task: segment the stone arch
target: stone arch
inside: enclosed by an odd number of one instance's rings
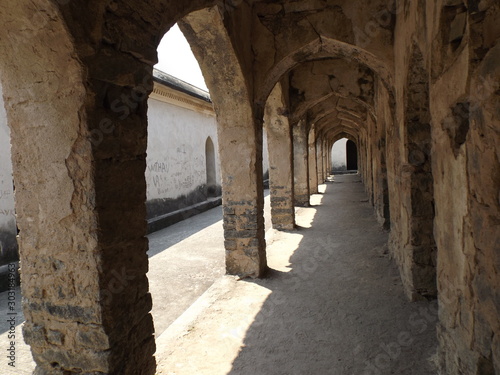
[[[356,105],[356,102],[338,97],[331,97],[317,104],[308,110],[308,118],[310,122],[315,124],[323,122],[325,120],[333,117],[336,118],[341,114],[346,118],[348,117],[362,128],[364,127],[364,121],[367,115],[366,112],[363,111],[364,107]]]
[[[340,171],[345,171],[346,169],[345,145],[348,140],[344,137],[343,137],[335,141],[331,140],[328,142],[331,146],[329,152],[330,160],[331,158],[332,173]]]
[[[331,137],[330,140],[331,143],[334,143],[343,138],[347,138],[348,140],[352,140],[354,143],[357,137],[353,136],[350,132],[343,130],[342,131],[338,131],[335,136]]]
[[[226,268],[228,273],[247,276],[261,277],[267,268],[263,215],[264,200],[262,163],[263,155],[263,111],[259,117],[255,114],[247,78],[243,71],[223,19],[223,9],[216,6],[191,13],[178,22],[179,26],[189,43],[199,63],[211,95],[217,117],[219,142],[225,145],[220,151],[223,200],[224,212],[224,232],[226,248]],[[241,162],[249,166],[251,173],[246,169],[241,167]],[[248,211],[249,215],[239,215],[235,213]]]
[[[369,104],[365,102],[359,98],[351,95],[349,96],[343,96],[339,94],[335,93],[330,94],[326,95],[313,101],[308,102],[304,102],[302,105],[298,106],[297,111],[293,112],[292,121],[296,121],[303,117],[307,112],[312,108],[330,100],[333,97],[345,99],[353,102],[360,105],[364,108],[371,113],[374,113],[374,108]]]
[[[330,141],[328,142],[334,143],[340,139],[345,138],[355,141],[359,138],[358,131],[360,130],[349,127],[342,125],[338,125],[331,128],[326,131],[323,135]]]
[[[316,122],[317,128],[320,130],[324,130],[328,132],[333,129],[333,130],[340,126],[344,128],[348,128],[355,132],[367,128],[356,119],[351,118],[346,116],[342,116],[342,113],[337,113],[335,118],[332,118],[332,116],[326,116],[320,119],[320,121]]]
[[[373,54],[360,47],[323,36],[319,37],[293,52],[274,65],[267,74],[267,76],[262,85],[258,90],[256,96],[256,105],[263,108],[267,98],[278,80],[284,75],[302,62],[328,58],[344,58],[350,61],[356,62],[369,68],[379,76],[384,85],[391,94],[393,93],[393,79],[391,73],[384,62]]]
[[[351,101],[356,103],[367,110],[373,113],[374,95],[374,83],[373,72],[364,66],[350,62],[345,59],[324,59],[302,62],[288,73],[290,84],[290,104],[293,118],[293,122],[303,117],[308,110],[314,107],[321,107],[324,102],[342,98],[346,101]]]
[[[217,185],[216,174],[216,162],[215,149],[214,144],[210,136],[206,138],[205,146],[205,150],[206,172],[206,179],[207,193],[210,197],[215,194],[215,186]]]

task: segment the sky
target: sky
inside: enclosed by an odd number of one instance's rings
[[[176,24],[163,38],[158,48],[158,55],[159,63],[154,67],[160,70],[174,76],[199,88],[208,91],[198,64],[187,41],[180,30]]]

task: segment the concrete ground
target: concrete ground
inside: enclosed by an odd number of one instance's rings
[[[409,303],[404,295],[397,270],[387,254],[387,235],[377,224],[357,175],[336,176],[335,182],[321,186],[325,193],[312,196],[313,207],[297,209],[298,230],[291,232],[278,232],[267,228],[269,276],[262,280],[244,280],[224,275],[224,256],[221,208],[216,208],[150,235],[150,269],[148,274],[153,301],[153,311],[157,340],[157,374],[180,375],[224,374],[231,375],[308,375],[369,375],[373,374],[424,375],[435,373],[429,360],[435,351],[436,304],[432,302]],[[10,368],[4,355],[0,361],[0,374],[30,374],[34,367],[28,347],[18,339],[16,344],[17,368]],[[8,344],[5,318],[0,321],[0,348]],[[0,293],[0,315],[6,317],[6,295]],[[268,196],[266,202],[266,224],[270,224]],[[17,323],[22,323],[22,315],[19,311]]]

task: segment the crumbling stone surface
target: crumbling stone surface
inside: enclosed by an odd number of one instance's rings
[[[283,230],[291,230],[295,228],[294,189],[294,172],[293,165],[294,162],[292,129],[287,117],[283,115],[284,109],[283,94],[281,85],[277,84],[266,104],[265,121],[265,126],[267,135],[269,155],[270,175],[271,206],[272,224],[274,229]]]
[[[5,27],[0,40],[2,82],[12,141],[26,326],[25,339],[30,343],[39,374],[98,373],[125,374],[152,374],[155,370],[153,328],[147,278],[145,186],[144,174],[147,131],[147,97],[152,87],[151,74],[160,37],[178,20],[202,67],[217,113],[222,181],[227,273],[253,277],[263,276],[267,268],[263,215],[262,164],[263,123],[269,128],[272,160],[271,183],[275,226],[293,226],[293,204],[307,204],[316,184],[325,181],[329,173],[331,145],[340,136],[347,136],[358,145],[360,173],[380,224],[390,231],[390,251],[399,267],[408,296],[412,299],[437,296],[439,303],[440,374],[500,374],[499,242],[500,202],[499,112],[500,6],[496,1],[354,1],[350,0],[262,1],[151,1],[146,4],[127,0],[82,2],[77,1],[20,0],[1,9],[0,19]],[[271,95],[279,83],[281,95]]]
[[[308,159],[309,143],[308,132],[306,126],[301,122],[292,125],[293,141],[294,146],[293,149],[294,183],[294,198],[296,206],[309,206],[310,191],[309,190],[309,157]]]
[[[214,72],[206,80],[212,95],[217,116],[218,126],[219,147],[223,192],[224,222],[224,230],[226,254],[226,268],[228,273],[248,277],[258,277],[263,275],[267,268],[264,237],[262,164],[263,118],[256,120],[250,96],[246,84],[245,76],[238,62],[237,56],[231,53],[232,46],[218,8],[197,11],[185,18],[181,24],[181,28],[192,45],[195,55],[199,57],[202,69]],[[224,48],[227,52],[222,62],[218,53],[220,48]],[[210,68],[217,64],[217,72]],[[231,101],[226,99],[229,94]]]

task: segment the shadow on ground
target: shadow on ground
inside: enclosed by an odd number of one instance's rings
[[[271,270],[267,279],[246,282],[257,284],[272,291],[244,337],[244,344],[232,365],[231,375],[277,374],[298,375],[383,375],[387,374],[410,375],[435,374],[430,360],[436,349],[435,326],[437,319],[437,303],[424,301],[411,304],[405,297],[397,270],[387,253],[387,234],[377,224],[358,176],[335,176],[337,184],[329,183],[320,207],[308,209],[316,211],[311,228],[301,228],[298,233],[303,236],[289,260],[289,266]],[[273,267],[272,254],[281,251],[276,241],[269,248],[271,268]]]

